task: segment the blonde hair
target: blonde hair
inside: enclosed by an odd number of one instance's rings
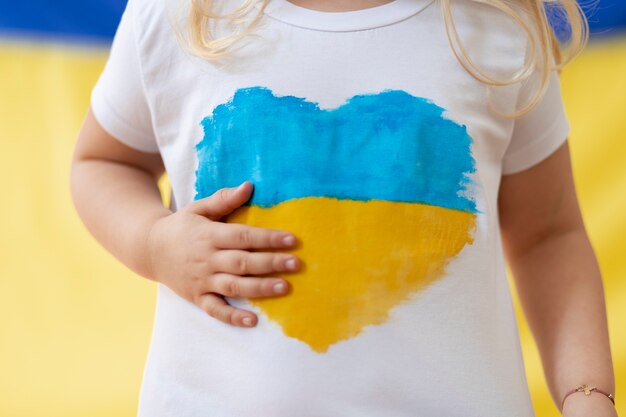
[[[452,12],[451,0],[439,0],[445,24],[445,29],[452,51],[461,65],[472,77],[490,87],[507,86],[527,80],[539,67],[540,81],[539,86],[527,104],[520,109],[508,114],[497,111],[489,101],[490,108],[502,116],[512,118],[522,116],[531,110],[543,97],[548,86],[551,70],[559,71],[583,49],[588,41],[588,24],[584,14],[576,0],[467,0],[495,7],[513,19],[521,28],[529,41],[527,55],[523,68],[509,79],[497,80],[487,75],[472,61],[457,32]],[[218,60],[227,56],[240,39],[252,34],[259,23],[266,7],[271,0],[243,0],[242,4],[231,12],[222,15],[212,12],[213,0],[192,0],[187,18],[187,33],[181,37],[188,51],[201,58],[208,60]],[[226,20],[231,26],[234,32],[221,37],[215,37],[210,23],[214,20]],[[566,40],[560,42],[549,20],[549,12],[553,24],[563,25],[568,36]],[[250,19],[249,14],[254,9],[256,4],[260,5],[257,13]]]

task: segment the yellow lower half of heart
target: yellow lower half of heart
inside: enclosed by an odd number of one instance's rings
[[[473,232],[475,225],[475,214],[431,205],[374,200],[366,201],[342,200],[323,197],[307,197],[283,202],[270,208],[251,206],[240,207],[224,220],[228,222],[289,231],[295,234],[299,241],[298,247],[287,252],[296,254],[304,265],[297,273],[269,274],[264,276],[280,276],[290,283],[291,291],[285,296],[249,299],[251,303],[259,308],[272,320],[279,324],[285,334],[309,345],[315,352],[324,353],[332,344],[357,336],[366,325],[379,325],[387,320],[391,308],[409,299],[430,284],[445,275],[445,265],[467,245],[473,243]]]

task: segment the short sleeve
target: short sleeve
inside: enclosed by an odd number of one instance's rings
[[[553,70],[550,75],[548,88],[543,98],[529,113],[515,120],[511,139],[502,160],[502,175],[514,174],[529,168],[545,159],[557,150],[566,140],[570,130],[570,125],[565,113],[564,105],[561,94],[560,81],[557,71]],[[529,100],[529,82],[520,91],[518,102],[525,103]]]
[[[96,119],[107,132],[123,143],[140,151],[152,153],[159,152],[153,128],[151,115],[142,74],[139,54],[134,29],[135,23],[132,9],[134,1],[130,0],[127,5],[117,29],[105,67],[94,87],[91,94],[91,102],[92,110]]]

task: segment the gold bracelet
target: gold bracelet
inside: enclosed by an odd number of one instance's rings
[[[570,395],[576,392],[584,392],[587,397],[593,392],[597,392],[604,395],[608,397],[615,406],[615,397],[614,395],[601,390],[596,387],[591,387],[586,384],[584,384],[573,389],[567,393],[562,400],[561,409],[562,410],[564,405],[565,399]]]

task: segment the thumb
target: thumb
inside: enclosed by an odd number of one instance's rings
[[[193,213],[201,215],[215,221],[219,221],[223,217],[230,213],[243,204],[249,199],[253,186],[250,181],[246,181],[237,187],[221,188],[211,195],[202,199],[196,201],[190,204],[188,209]]]

